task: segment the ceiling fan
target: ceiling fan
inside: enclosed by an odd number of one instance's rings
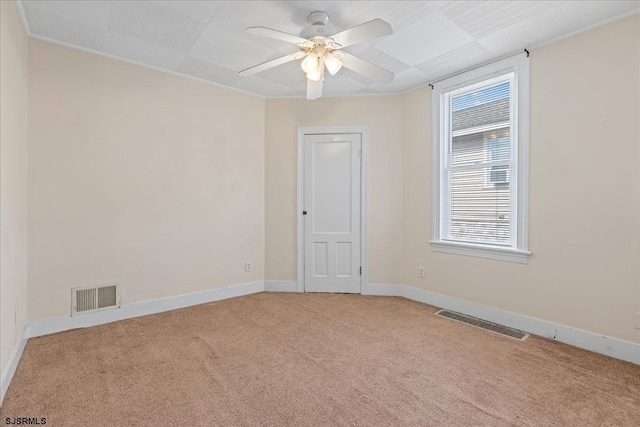
[[[312,100],[319,98],[322,94],[325,67],[331,75],[335,75],[342,67],[355,71],[381,83],[389,83],[394,79],[394,73],[341,50],[342,48],[392,34],[393,30],[390,24],[381,19],[375,19],[330,36],[325,34],[325,25],[329,22],[329,17],[326,13],[317,11],[310,14],[307,20],[311,25],[303,30],[298,36],[264,27],[250,27],[244,31],[296,44],[301,50],[238,72],[242,76],[249,76],[291,61],[304,58],[300,66],[307,76],[307,99]]]

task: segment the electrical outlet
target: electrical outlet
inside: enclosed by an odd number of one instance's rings
[[[252,270],[252,262],[248,261],[246,262],[245,263],[245,272],[251,272]]]
[[[423,267],[418,267],[418,278],[425,278],[425,268]]]
[[[640,330],[640,312],[636,312],[634,315],[634,328]]]

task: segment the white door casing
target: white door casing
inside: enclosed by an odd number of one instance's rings
[[[365,210],[361,208],[364,200],[365,176],[361,160],[366,134],[361,127],[358,131],[346,133],[344,128],[326,128],[319,131],[315,129],[299,129],[299,172],[298,205],[299,211],[298,232],[298,269],[298,291],[318,292],[360,293],[366,283],[366,271],[365,267],[366,255],[364,226],[366,219]]]

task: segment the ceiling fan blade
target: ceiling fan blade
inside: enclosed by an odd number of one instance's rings
[[[383,20],[378,18],[345,30],[330,37],[339,47],[345,47],[392,34],[393,30],[390,24]]]
[[[295,44],[300,46],[304,46],[308,47],[314,44],[308,40],[298,36],[292,35],[287,33],[264,27],[257,26],[259,27],[250,27],[245,29],[245,31],[250,33],[272,38],[284,41]]]
[[[336,53],[342,61],[342,66],[382,83],[388,83],[392,82],[395,76],[393,73],[383,68],[342,51]]]
[[[263,63],[249,68],[241,71],[239,73],[240,76],[250,76],[260,72],[294,60],[299,59],[305,56],[305,52],[296,52],[273,60],[271,60]]]
[[[306,100],[314,100],[320,98],[322,94],[323,84],[322,80],[318,81],[314,81],[307,78],[307,89]]]

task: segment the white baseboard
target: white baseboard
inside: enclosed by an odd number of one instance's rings
[[[395,296],[404,297],[404,288],[407,286],[396,284],[372,284],[370,283],[367,288],[365,295],[380,296]]]
[[[83,315],[35,322],[28,325],[28,337],[34,337],[80,328],[84,328],[142,316],[153,314],[226,299],[260,292],[264,292],[264,281],[236,285],[200,292],[145,302],[125,305],[119,308]]]
[[[564,343],[615,358],[640,365],[640,344],[630,342],[604,336],[543,320],[493,308],[428,291],[403,285],[392,285],[370,284],[368,288],[368,295],[397,296],[464,314]]]
[[[294,281],[275,281],[269,280],[264,282],[264,292],[297,292],[297,283]]]
[[[26,325],[20,339],[16,344],[10,356],[9,361],[0,379],[0,405],[1,405],[17,367],[28,339],[28,328]]]

